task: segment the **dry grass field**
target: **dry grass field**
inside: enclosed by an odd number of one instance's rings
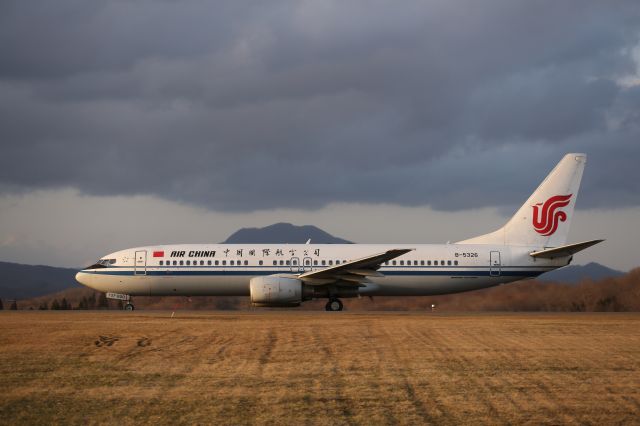
[[[278,311],[234,313],[177,312],[172,320],[170,312],[0,312],[0,420],[3,424],[100,423],[137,424],[401,424],[640,424],[640,314],[479,314],[282,312]]]

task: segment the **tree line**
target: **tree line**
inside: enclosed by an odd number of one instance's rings
[[[40,310],[78,310],[101,309],[109,309],[109,303],[105,293],[99,293],[98,298],[94,292],[89,296],[83,296],[74,307],[64,296],[62,299],[55,298],[49,302],[50,301],[45,301],[41,302],[37,309]],[[9,310],[18,310],[17,300],[11,300]],[[4,310],[4,305],[2,299],[0,299],[0,310]],[[122,301],[118,300],[118,309],[123,309]],[[33,309],[32,305],[29,309]]]
[[[9,310],[17,310],[17,301],[15,300],[11,300],[11,304],[10,305]],[[0,298],[0,310],[3,310],[4,308],[2,300]]]

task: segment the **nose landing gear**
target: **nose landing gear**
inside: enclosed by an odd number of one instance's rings
[[[111,299],[118,300],[121,302],[126,302],[126,303],[123,308],[124,310],[128,311],[132,311],[134,310],[134,306],[132,302],[131,296],[127,294],[115,293],[111,292],[107,292],[105,295],[107,299]]]
[[[337,298],[332,298],[326,303],[325,307],[325,311],[342,311],[343,309],[343,303]]]

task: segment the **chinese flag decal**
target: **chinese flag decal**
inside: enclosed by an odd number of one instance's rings
[[[154,258],[159,257],[164,257],[164,251],[155,251],[154,250],[153,255]]]

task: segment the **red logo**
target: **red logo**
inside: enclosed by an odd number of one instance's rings
[[[156,257],[164,257],[164,251],[154,251],[153,254],[154,259]]]
[[[533,206],[533,226],[536,232],[544,236],[549,236],[555,233],[560,221],[564,222],[567,218],[566,213],[557,209],[567,206],[570,202],[572,194],[567,195],[557,195],[550,198],[544,203],[539,203]]]

